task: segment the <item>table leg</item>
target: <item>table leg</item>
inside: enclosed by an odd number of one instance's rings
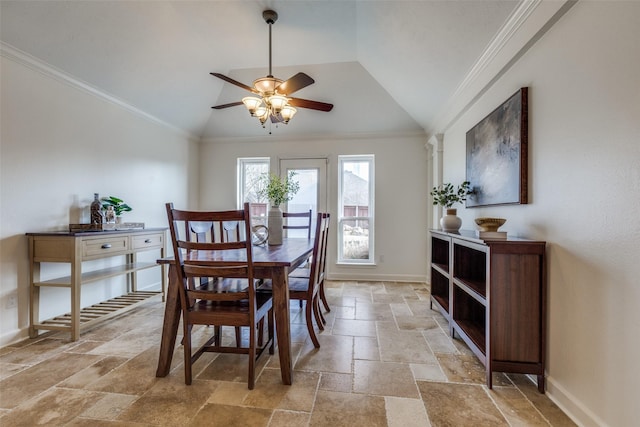
[[[173,356],[178,328],[180,320],[181,310],[179,299],[178,288],[180,279],[174,264],[170,264],[169,269],[169,280],[166,297],[165,310],[159,357],[157,369],[156,373],[156,377],[165,377],[169,373]]]
[[[293,372],[291,352],[291,340],[289,312],[289,295],[288,288],[287,267],[273,269],[272,280],[273,304],[280,364],[282,381],[284,385],[291,385],[293,380]]]

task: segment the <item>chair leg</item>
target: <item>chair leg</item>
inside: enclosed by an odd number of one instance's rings
[[[320,344],[315,333],[313,323],[312,315],[313,307],[313,303],[307,300],[306,307],[306,321],[309,334],[315,348],[320,348]]]
[[[275,348],[274,319],[274,315],[273,310],[269,310],[268,315],[268,334],[270,341],[271,339],[271,344],[269,348],[269,354],[273,355],[274,353]]]
[[[325,308],[327,312],[330,312],[331,311],[327,301],[324,289],[324,282],[325,281],[321,282],[319,290],[320,297]]]
[[[317,306],[318,312],[322,322],[322,325],[326,325],[327,322],[326,319],[323,314],[320,307],[320,302],[318,299]]]
[[[214,326],[214,332],[216,339],[215,337],[214,345],[219,347],[221,344],[221,333],[222,331],[221,326]]]
[[[261,349],[264,344],[264,318],[263,318],[259,320],[258,325],[258,345]]]
[[[240,327],[236,326],[235,329],[236,347],[239,348],[241,347],[241,342],[242,340],[241,335],[241,331]]]
[[[253,391],[255,384],[255,373],[256,351],[256,326],[254,323],[254,326],[250,327],[249,336],[249,348],[248,355],[249,359],[248,374],[248,389]]]
[[[317,325],[320,330],[324,330],[324,319],[322,316],[319,306],[318,296],[316,295],[312,298],[311,304],[313,308],[313,313],[316,320]]]
[[[184,330],[183,342],[184,358],[185,382],[186,385],[191,385],[192,381],[192,375],[191,352],[191,332],[192,326],[185,323]]]

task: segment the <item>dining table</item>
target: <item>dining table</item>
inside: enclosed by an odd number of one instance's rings
[[[253,264],[255,277],[261,279],[270,279],[272,283],[273,307],[275,321],[276,339],[280,364],[282,381],[286,385],[291,385],[293,380],[293,361],[291,355],[291,341],[288,278],[289,272],[303,264],[312,253],[314,240],[305,238],[285,238],[281,245],[258,245],[253,247]],[[168,265],[168,287],[166,296],[163,326],[156,377],[164,377],[168,375],[171,366],[179,324],[181,319],[181,307],[179,293],[181,281],[174,258],[170,257],[156,260],[160,265]],[[194,251],[184,253],[185,261],[190,257],[197,259],[208,258],[204,251]],[[218,256],[217,260],[225,261]]]

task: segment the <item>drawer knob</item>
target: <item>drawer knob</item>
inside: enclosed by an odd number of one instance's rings
[[[153,241],[151,239],[147,239],[146,238],[145,243],[150,243]]]
[[[104,249],[108,249],[112,247],[113,246],[109,243],[106,243],[102,245],[101,248]]]

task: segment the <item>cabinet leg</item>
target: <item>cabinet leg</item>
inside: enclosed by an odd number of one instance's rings
[[[38,336],[38,332],[34,325],[39,323],[39,301],[40,291],[39,287],[32,284],[31,286],[30,305],[30,315],[29,338],[35,338]],[[38,275],[38,281],[39,279],[39,273]],[[39,265],[38,268],[39,271]]]
[[[544,374],[540,375],[537,375],[537,379],[538,391],[543,394],[545,393],[545,379]]]
[[[71,264],[72,275],[71,286],[71,325],[70,329],[72,341],[77,341],[80,336],[80,317],[81,295],[81,263],[74,261]]]
[[[35,283],[40,282],[40,262],[35,262],[34,257],[34,241],[33,237],[29,237],[29,244],[30,270],[29,278],[30,284],[30,303],[29,322],[30,320],[29,329],[29,334],[30,338],[35,338],[38,336],[38,332],[34,325],[39,323],[39,305],[40,287],[35,285]]]

